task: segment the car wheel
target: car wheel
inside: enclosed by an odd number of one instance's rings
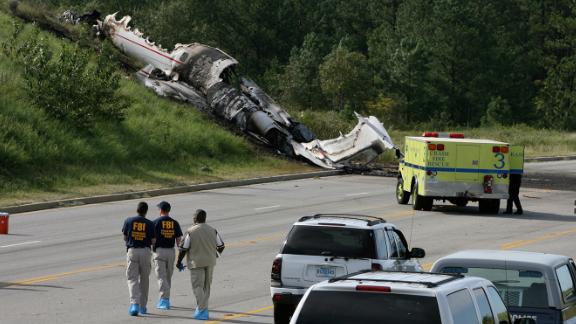
[[[277,324],[289,324],[290,320],[291,317],[295,309],[294,306],[285,304],[274,304],[274,323]]]
[[[396,195],[397,201],[400,204],[406,204],[409,202],[410,196],[410,192],[404,190],[403,178],[400,176],[398,179],[396,191]]]

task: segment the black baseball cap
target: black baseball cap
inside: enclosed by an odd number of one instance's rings
[[[171,210],[171,206],[168,202],[164,201],[162,201],[156,206],[161,210],[167,212],[169,212]]]

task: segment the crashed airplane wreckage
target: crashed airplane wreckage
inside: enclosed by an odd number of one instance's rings
[[[331,169],[369,163],[385,150],[394,148],[392,141],[382,124],[374,117],[365,118],[357,114],[358,124],[350,133],[331,140],[320,140],[306,127],[294,119],[260,88],[253,82],[235,74],[234,67],[239,64],[233,57],[218,49],[197,43],[179,44],[170,52],[150,41],[138,30],[128,26],[131,19],[128,15],[117,21],[114,13],[97,23],[94,27],[98,35],[109,38],[115,46],[130,57],[138,60],[148,65],[136,73],[139,80],[147,87],[153,89],[158,95],[171,97],[191,103],[201,110],[217,116],[247,134],[289,156],[299,156],[321,167]]]

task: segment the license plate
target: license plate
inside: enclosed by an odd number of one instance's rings
[[[331,278],[335,277],[336,270],[332,267],[318,267],[316,270],[316,275],[317,277],[326,278]]]

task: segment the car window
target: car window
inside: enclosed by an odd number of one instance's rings
[[[477,288],[473,290],[473,294],[476,301],[478,305],[482,322],[482,324],[493,324],[495,323],[492,311],[489,304],[486,294],[483,288]]]
[[[493,282],[496,287],[506,306],[535,307],[548,308],[547,284],[542,273],[538,271],[511,269],[502,269],[454,267],[445,267],[439,272],[456,273],[460,273],[467,276],[473,276],[485,278]]]
[[[282,250],[282,254],[313,255],[327,255],[356,258],[375,258],[374,231],[342,227],[314,226],[297,225],[293,227]]]
[[[469,324],[478,323],[478,317],[471,295],[467,289],[463,289],[450,294],[447,297],[449,306],[454,324]]]
[[[488,289],[488,298],[489,300],[495,315],[497,318],[499,324],[506,324],[510,323],[509,315],[507,309],[502,300],[498,292],[495,288],[490,286]]]
[[[391,236],[391,231],[386,230],[386,235],[388,241],[389,251],[389,257],[392,258],[398,258],[399,252],[398,253],[398,248],[396,242],[396,241],[392,235]]]
[[[379,230],[375,230],[375,234],[377,249],[377,258],[380,259],[387,259],[388,257],[388,246],[386,236],[384,232],[384,230],[380,229]]]
[[[390,249],[390,258],[398,258],[403,259],[407,258],[407,248],[405,242],[402,238],[397,230],[391,229],[387,229],[386,232],[387,232],[391,248]]]
[[[567,302],[568,299],[574,296],[574,292],[575,293],[573,280],[569,269],[567,265],[564,265],[556,269],[556,273],[561,290],[564,302]]]
[[[441,324],[438,305],[436,297],[397,294],[350,291],[311,291],[304,303],[296,321],[297,324],[332,324],[336,323],[351,324],[364,324],[368,323],[389,324],[407,323],[414,324]]]

